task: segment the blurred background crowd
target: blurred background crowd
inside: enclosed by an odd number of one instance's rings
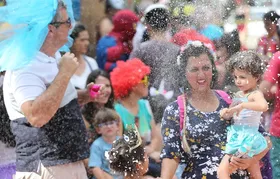
[[[160,177],[162,140],[160,132],[161,120],[166,106],[177,98],[182,92],[176,74],[177,57],[182,46],[195,41],[201,41],[208,47],[215,58],[215,63],[218,73],[218,80],[213,88],[223,90],[231,94],[237,91],[232,78],[225,66],[225,62],[238,51],[255,50],[263,59],[265,64],[269,64],[275,53],[280,50],[280,30],[278,22],[280,11],[280,0],[274,0],[150,0],[72,0],[75,20],[72,24],[73,28],[71,35],[74,41],[70,51],[78,58],[80,65],[71,81],[77,89],[83,89],[91,82],[105,85],[105,95],[93,102],[81,107],[82,114],[88,131],[91,154],[89,160],[85,161],[88,171],[89,178],[98,178],[100,172],[91,168],[97,166],[109,174],[109,168],[103,165],[105,157],[101,157],[99,164],[96,158],[100,157],[99,153],[94,152],[98,150],[105,151],[111,146],[97,139],[101,136],[110,134],[110,131],[100,131],[101,125],[114,125],[115,118],[113,114],[112,120],[107,121],[97,120],[98,117],[102,118],[102,108],[111,109],[117,112],[121,122],[116,123],[117,127],[110,130],[122,134],[126,124],[135,123],[139,128],[140,133],[146,144],[146,151],[150,158],[150,165],[147,175],[151,178]],[[14,170],[14,148],[15,144],[12,134],[8,129],[9,124],[8,117],[5,111],[1,87],[1,122],[0,165],[11,164],[9,169]],[[273,109],[277,99],[268,99],[270,103],[270,110],[263,115],[263,125],[266,131],[269,132]],[[273,171],[280,170],[280,162],[272,162]],[[2,23],[0,28],[9,28],[8,24]],[[0,86],[2,86],[4,71],[0,77]],[[5,6],[5,0],[0,0],[0,6]],[[5,34],[0,34],[0,41],[5,38]],[[124,64],[123,61],[128,61],[134,59],[130,63]],[[181,178],[179,170],[176,178]],[[141,71],[141,78],[136,72]],[[271,90],[278,91],[277,87]],[[279,138],[278,134],[272,134]],[[273,176],[263,176],[269,178]]]

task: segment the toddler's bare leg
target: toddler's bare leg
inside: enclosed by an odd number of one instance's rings
[[[232,172],[230,171],[230,167],[229,160],[231,156],[227,155],[225,155],[222,160],[219,166],[217,173],[219,179],[230,179],[230,175]]]

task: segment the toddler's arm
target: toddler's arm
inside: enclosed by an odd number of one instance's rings
[[[244,102],[238,105],[237,104],[237,108],[243,109],[247,109],[251,110],[264,112],[268,110],[268,104],[264,97],[263,93],[259,91],[256,91],[248,97],[249,102]]]
[[[222,119],[229,120],[234,116],[228,112],[229,110],[229,108],[223,108],[220,112],[220,116]]]
[[[257,111],[259,111],[264,112],[268,110],[268,106],[267,102],[264,97],[261,91],[256,91],[248,97],[249,102],[243,102],[231,108],[227,111],[228,113],[232,114],[236,113],[237,115],[239,114],[241,110],[246,109]]]

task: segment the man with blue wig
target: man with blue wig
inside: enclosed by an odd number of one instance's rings
[[[4,95],[5,103],[11,122],[11,128],[16,140],[16,149],[17,159],[16,164],[17,170],[15,178],[18,179],[26,178],[31,179],[86,179],[87,177],[85,168],[83,162],[89,156],[86,129],[79,109],[80,105],[94,100],[89,95],[89,90],[92,84],[85,90],[77,92],[72,84],[69,82],[71,77],[75,72],[79,65],[74,55],[68,52],[61,57],[59,51],[60,48],[67,43],[73,17],[71,11],[71,0],[45,0],[41,1],[35,0],[27,0],[23,2],[18,0],[7,0],[7,5],[0,8],[0,22],[8,22],[13,28],[9,32],[0,30],[0,34],[6,34],[7,38],[0,43],[0,69],[6,71],[4,82]]]

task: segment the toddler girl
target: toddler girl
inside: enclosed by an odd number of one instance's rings
[[[113,146],[109,153],[108,159],[109,157],[110,168],[116,172],[121,173],[125,176],[125,179],[129,179],[142,178],[147,171],[149,162],[148,157],[144,150],[141,137],[136,126],[134,125],[129,125],[122,138],[119,139],[113,143]]]
[[[228,129],[226,149],[224,158],[223,158],[218,170],[218,177],[221,179],[230,179],[230,174],[234,172],[236,168],[231,168],[230,163],[232,155],[242,158],[252,158],[257,160],[247,169],[251,178],[262,178],[258,160],[254,156],[259,154],[267,148],[267,142],[261,133],[258,132],[262,113],[268,110],[268,105],[261,91],[258,90],[258,85],[261,79],[261,77],[265,69],[264,64],[257,54],[253,52],[247,51],[245,52],[239,52],[232,57],[227,63],[227,67],[234,76],[236,86],[241,90],[235,94],[233,102],[229,108],[226,108],[221,111],[221,117],[226,120],[233,118],[234,123]]]

